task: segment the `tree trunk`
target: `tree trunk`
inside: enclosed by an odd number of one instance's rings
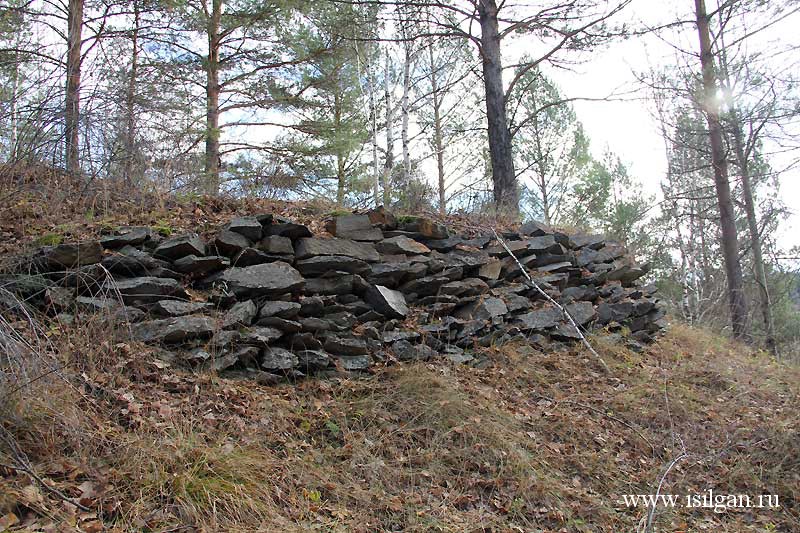
[[[438,183],[439,203],[439,211],[441,215],[446,215],[446,189],[444,165],[444,153],[442,127],[441,112],[441,105],[433,46],[431,42],[428,47],[430,60],[431,76],[431,89],[433,101],[434,121],[434,147],[436,155]]]
[[[740,339],[747,338],[747,304],[743,291],[743,276],[738,254],[738,242],[732,198],[727,173],[727,163],[723,143],[722,130],[719,118],[719,107],[717,95],[717,85],[709,29],[709,18],[706,12],[704,0],[695,0],[704,93],[702,104],[705,109],[708,123],[717,198],[720,215],[720,223],[722,234],[722,246],[727,278],[727,285],[733,336]]]
[[[124,180],[128,186],[132,185],[133,181],[133,171],[135,158],[136,114],[136,91],[138,79],[139,40],[140,20],[139,0],[133,0],[134,16],[134,25],[131,38],[132,44],[132,50],[131,63],[126,98],[126,125],[125,148],[125,159],[123,171]]]
[[[403,158],[403,187],[408,187],[410,182],[411,164],[408,128],[409,130],[409,119],[410,113],[409,96],[411,85],[411,70],[412,56],[410,48],[410,43],[405,42],[405,51],[403,77],[403,92],[401,101],[402,117],[401,137]]]
[[[345,172],[345,162],[341,147],[337,146],[336,151],[337,173],[337,207],[341,208],[344,204],[346,179]],[[341,100],[337,92],[334,96],[334,131],[337,132],[340,130],[341,120]]]
[[[504,91],[502,79],[502,63],[499,30],[497,15],[498,9],[495,0],[480,0],[478,6],[481,28],[481,51],[486,100],[486,108],[488,124],[488,136],[492,174],[494,201],[498,212],[513,217],[519,217],[519,196],[514,168],[510,134],[507,122]]]
[[[384,167],[382,178],[383,196],[383,200],[384,206],[389,207],[391,199],[389,180],[394,164],[394,157],[393,150],[394,146],[393,131],[393,113],[390,89],[391,85],[390,74],[390,63],[388,49],[385,54],[385,69],[384,92],[386,111],[386,151]]]
[[[207,27],[208,40],[207,77],[206,90],[207,96],[206,100],[207,106],[205,160],[205,193],[213,195],[218,194],[220,182],[219,109],[219,65],[220,31],[222,4],[222,0],[212,0],[212,9]]]
[[[745,149],[741,123],[733,110],[733,129],[736,155],[740,171],[745,208],[753,254],[755,272],[760,295],[760,303],[766,336],[765,343],[768,350],[775,355],[778,355],[775,337],[770,297],[763,257],[760,235],[756,216],[749,169],[748,156]]]
[[[373,176],[374,180],[373,187],[373,194],[375,207],[379,206],[381,201],[380,190],[380,168],[378,152],[378,125],[377,121],[378,109],[376,95],[376,86],[373,74],[372,65],[369,65],[367,78],[370,97],[371,123]]]
[[[81,52],[83,12],[84,7],[83,0],[68,0],[68,22],[66,79],[65,118],[65,159],[67,171],[75,175],[80,174],[79,147],[80,93],[81,73]]]

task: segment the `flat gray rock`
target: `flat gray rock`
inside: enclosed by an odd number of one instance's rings
[[[370,365],[370,360],[367,355],[347,356],[341,356],[337,355],[334,360],[343,369],[347,371],[363,371],[368,369]]]
[[[304,371],[315,371],[327,368],[330,364],[330,356],[327,352],[319,350],[298,350],[296,354],[299,362],[298,367]]]
[[[248,216],[244,217],[239,217],[232,219],[227,228],[228,230],[243,236],[252,242],[256,242],[261,239],[263,230],[262,225],[256,217]]]
[[[136,278],[119,280],[106,282],[105,287],[112,295],[116,290],[121,295],[122,299],[126,304],[133,303],[154,303],[169,296],[182,299],[187,297],[183,287],[178,281],[170,278],[160,278],[147,276]]]
[[[404,236],[397,236],[380,241],[375,244],[377,251],[383,254],[409,254],[407,255],[427,254],[431,252],[430,248],[415,240]]]
[[[354,356],[359,355],[366,355],[368,352],[366,344],[364,340],[350,337],[328,334],[324,341],[323,345],[326,351],[336,355]]]
[[[154,256],[163,259],[174,261],[183,257],[191,255],[202,256],[206,255],[206,248],[204,243],[197,234],[186,234],[167,239],[158,245],[153,253]]]
[[[265,347],[282,337],[284,333],[276,328],[256,326],[257,327],[252,327],[240,332],[241,334],[241,341],[242,343]]]
[[[124,227],[117,230],[112,234],[104,236],[100,239],[100,243],[104,248],[113,249],[120,248],[129,245],[139,245],[152,238],[152,230],[148,227]]]
[[[370,243],[358,242],[350,240],[335,238],[328,239],[314,238],[304,238],[299,240],[296,247],[296,258],[300,260],[322,255],[333,256],[339,255],[351,257],[368,262],[378,262],[380,257],[374,246]]]
[[[301,304],[296,302],[276,301],[268,301],[263,304],[258,314],[259,318],[276,317],[287,319],[293,319],[298,315],[301,309]]]
[[[194,255],[189,255],[174,261],[173,265],[176,271],[187,274],[192,274],[198,276],[205,276],[226,268],[231,265],[228,258],[221,256],[205,256],[201,257]]]
[[[299,362],[297,355],[287,349],[275,347],[265,348],[262,354],[260,363],[262,368],[268,371],[280,371],[289,370],[297,366]]]
[[[518,326],[524,331],[536,331],[543,330],[555,327],[561,322],[563,315],[560,310],[554,307],[546,307],[516,317],[514,324]]]
[[[481,298],[458,309],[454,314],[457,318],[468,320],[489,320],[497,317],[501,317],[509,312],[505,303],[502,299],[494,297],[488,298]]]
[[[247,238],[240,234],[227,230],[223,230],[218,233],[214,242],[214,245],[219,253],[228,257],[233,258],[243,250],[251,246],[251,242]]]
[[[208,316],[187,316],[142,322],[133,326],[133,339],[148,343],[179,343],[194,339],[211,337],[215,329],[214,321]]]
[[[247,326],[251,325],[258,311],[256,304],[251,300],[246,300],[235,304],[226,312],[222,320],[222,328],[226,329],[241,325]]]
[[[338,255],[340,256],[318,256],[296,261],[295,266],[300,273],[305,276],[319,276],[334,271],[348,272],[354,274],[363,274],[371,269],[369,264],[362,260],[352,257]]]
[[[193,314],[208,310],[214,307],[212,304],[205,302],[191,302],[179,300],[160,300],[154,304],[150,310],[156,314],[167,317],[174,317]]]
[[[365,301],[369,304],[379,313],[390,318],[405,318],[409,311],[404,296],[401,292],[393,290],[381,285],[371,285],[364,295]]]
[[[259,241],[256,248],[268,254],[275,255],[281,255],[294,256],[294,250],[292,242],[288,237],[277,235],[268,235]]]
[[[305,281],[298,271],[286,263],[276,262],[244,267],[232,267],[223,272],[219,280],[226,284],[229,291],[234,293],[237,297],[248,298],[257,296],[282,294],[294,291],[302,287]]]
[[[306,226],[290,222],[279,222],[266,225],[264,227],[264,235],[275,235],[287,237],[294,241],[301,238],[311,237],[312,233]]]
[[[351,240],[372,242],[383,240],[383,234],[380,229],[373,227],[368,215],[346,215],[336,217],[326,224],[326,228],[329,232],[337,237]]]
[[[99,263],[102,258],[103,248],[99,242],[95,241],[88,241],[79,243],[68,243],[51,246],[47,246],[40,249],[39,253],[49,267],[60,268],[58,267],[68,268]]]

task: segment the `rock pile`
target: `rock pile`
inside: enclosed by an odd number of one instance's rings
[[[515,257],[491,235],[460,236],[426,217],[395,217],[381,208],[362,215],[336,216],[325,227],[332,236],[316,236],[305,226],[269,214],[234,219],[207,242],[194,233],[165,238],[148,227],[123,228],[97,241],[42,247],[28,265],[46,278],[39,304],[66,320],[80,318],[82,313],[103,310],[130,322],[134,339],[159,346],[186,365],[217,370],[249,369],[253,372],[295,376],[332,370],[366,370],[373,362],[440,359],[463,363],[482,364],[474,349],[520,338],[543,345],[580,338],[559,309],[526,281],[523,267],[547,295],[560,303],[583,329],[627,330],[629,342],[647,342],[664,327],[664,313],[652,286],[642,286],[638,281],[647,271],[630,258],[623,247],[598,235],[568,235],[534,222],[502,236]],[[26,285],[18,275],[10,284]]]

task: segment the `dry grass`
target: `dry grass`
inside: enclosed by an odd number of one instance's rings
[[[93,509],[83,514],[37,486],[25,473],[5,467],[0,516],[13,513],[31,529],[92,531],[100,523],[115,531],[162,531],[181,526],[204,531],[615,531],[640,531],[645,509],[625,509],[617,501],[623,493],[652,494],[667,464],[683,450],[690,455],[670,472],[661,491],[673,495],[712,489],[722,493],[778,494],[782,507],[716,514],[708,510],[660,509],[656,517],[657,530],[796,531],[800,525],[798,501],[798,372],[702,331],[677,326],[648,353],[640,355],[594,339],[614,372],[611,378],[594,371],[592,360],[582,351],[539,353],[525,346],[507,346],[489,353],[495,364],[486,370],[423,364],[386,368],[369,377],[270,387],[165,369],[140,346],[91,342],[77,329],[52,333],[53,357],[65,365],[68,384],[56,377],[39,380],[3,412],[3,427],[15,436],[44,481]],[[14,464],[4,448],[0,463]],[[86,357],[95,362],[72,371]]]

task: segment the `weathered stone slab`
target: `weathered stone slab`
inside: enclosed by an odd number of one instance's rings
[[[323,345],[326,351],[336,355],[352,356],[361,355],[366,355],[368,352],[366,344],[364,340],[351,337],[329,334],[325,338]]]
[[[197,234],[186,234],[170,238],[159,244],[154,251],[153,255],[159,258],[173,261],[189,255],[204,256],[206,252],[205,244]]]
[[[160,278],[147,276],[143,277],[112,281],[107,281],[104,288],[112,293],[117,290],[121,296],[123,301],[127,304],[134,303],[154,303],[169,296],[185,299],[187,297],[182,285],[176,280],[169,278]]]
[[[59,245],[42,247],[39,251],[37,255],[42,258],[44,262],[48,267],[55,268],[70,268],[99,263],[102,258],[103,248],[99,242],[95,241],[86,241],[88,242],[57,244]]]
[[[292,256],[294,253],[292,242],[288,237],[276,235],[269,235],[258,241],[256,248],[268,254],[275,255],[285,255]]]
[[[287,237],[294,241],[295,240],[312,236],[312,233],[307,226],[287,221],[285,222],[274,223],[264,226],[264,235],[275,235]]]
[[[345,215],[336,217],[329,221],[325,228],[332,234],[340,238],[361,241],[377,242],[383,239],[383,232],[378,228],[373,227],[370,217],[366,215]]]
[[[281,294],[294,291],[303,287],[305,281],[298,271],[286,263],[279,262],[243,267],[233,267],[227,270],[220,276],[220,280],[226,284],[228,289],[239,297],[250,297]]]
[[[230,262],[227,257],[219,256],[208,256],[200,257],[193,255],[189,255],[176,260],[173,264],[176,271],[183,273],[199,276],[205,276],[214,272],[221,270],[230,266]]]
[[[227,230],[223,230],[218,233],[214,242],[215,247],[219,253],[228,257],[233,258],[243,250],[251,246],[251,242],[247,238],[240,234]]]
[[[555,327],[559,324],[563,317],[563,315],[560,310],[554,307],[546,307],[516,317],[514,324],[519,326],[524,331],[539,331]]]
[[[288,370],[298,366],[299,360],[295,354],[287,349],[275,347],[264,348],[260,364],[263,369],[274,372]]]
[[[301,260],[316,256],[348,256],[368,262],[378,262],[380,257],[373,244],[335,238],[330,239],[312,238],[304,238],[299,240],[296,247],[296,259]]]
[[[167,317],[175,317],[203,312],[213,308],[212,304],[205,302],[193,302],[178,300],[160,300],[154,304],[150,310],[153,313]]]
[[[461,319],[468,320],[490,320],[496,317],[501,317],[509,312],[505,303],[502,299],[494,297],[488,298],[481,298],[456,310],[454,316]]]
[[[193,339],[210,337],[213,333],[215,328],[214,321],[208,316],[187,316],[142,322],[133,326],[133,339],[148,343],[179,343]]]
[[[129,245],[139,245],[152,238],[152,230],[148,227],[124,227],[116,230],[113,234],[104,236],[100,239],[100,243],[104,248],[113,249],[120,248]]]
[[[378,312],[389,318],[405,318],[409,311],[404,296],[401,292],[393,290],[381,285],[372,285],[364,295],[365,301],[371,305]]]
[[[296,261],[295,266],[300,273],[305,276],[319,276],[334,271],[346,272],[354,274],[364,274],[370,270],[369,264],[359,259],[353,257],[338,255],[340,256],[317,256],[302,260]]]
[[[428,254],[432,250],[423,244],[413,239],[403,236],[398,236],[382,240],[375,244],[377,251],[383,254],[406,254],[411,255]]]
[[[235,304],[226,312],[222,320],[222,328],[226,329],[242,325],[247,326],[251,325],[258,311],[256,304],[251,300],[246,300]]]
[[[227,227],[229,231],[240,234],[246,238],[251,242],[256,242],[261,239],[263,230],[262,225],[256,217],[250,216],[245,217],[238,217],[231,220]]]

